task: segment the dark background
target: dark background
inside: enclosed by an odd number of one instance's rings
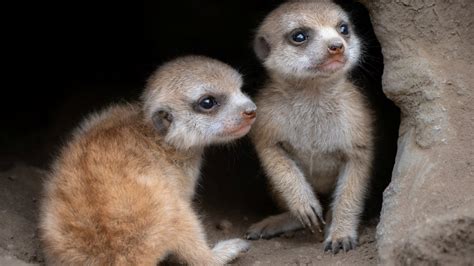
[[[146,1],[141,2],[97,1],[64,1],[60,3],[36,3],[18,2],[13,6],[4,9],[6,14],[4,41],[7,47],[4,51],[5,82],[1,90],[0,168],[7,168],[18,160],[44,168],[49,166],[61,144],[66,141],[71,130],[89,113],[111,103],[136,100],[141,91],[148,76],[159,64],[178,56],[188,54],[201,54],[219,59],[237,68],[244,76],[246,83],[244,90],[252,96],[266,76],[253,53],[251,44],[254,31],[265,15],[283,1],[263,0],[220,1],[216,0],[188,1]],[[367,12],[360,4],[340,0],[340,4],[351,13],[359,34],[365,41],[365,60],[354,72],[354,79],[371,101],[378,114],[379,140],[373,197],[371,210],[376,213],[380,205],[381,192],[388,183],[394,159],[399,121],[399,110],[382,94],[381,81],[383,62],[380,47],[373,33]],[[205,202],[225,202],[230,208],[235,201],[257,210],[264,209],[271,205],[269,197],[261,192],[266,190],[264,178],[257,159],[248,139],[243,139],[236,144],[226,147],[217,147],[209,149],[203,171],[205,177],[199,190]]]

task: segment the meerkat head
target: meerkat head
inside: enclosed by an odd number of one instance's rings
[[[146,120],[153,125],[158,134],[163,136],[164,141],[180,149],[186,149],[198,146],[202,147],[209,144],[226,142],[243,136],[247,134],[256,116],[256,106],[246,95],[241,92],[242,78],[238,72],[229,66],[217,60],[199,56],[188,56],[173,60],[160,67],[151,77],[148,81],[147,86],[142,98]]]
[[[258,30],[254,43],[254,48],[257,55],[269,71],[288,77],[298,78],[331,77],[337,74],[344,74],[356,64],[361,54],[361,47],[359,39],[354,32],[348,16],[339,6],[328,0],[301,0],[285,3],[270,13],[265,19]]]

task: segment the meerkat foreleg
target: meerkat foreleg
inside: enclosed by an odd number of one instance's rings
[[[271,185],[278,195],[283,199],[289,210],[304,226],[311,230],[315,227],[321,231],[321,223],[325,224],[322,214],[322,208],[320,203],[313,191],[311,186],[307,181],[303,173],[294,161],[290,158],[285,150],[279,145],[274,145],[269,147],[257,148],[264,168],[270,180]],[[288,222],[293,223],[291,219]]]
[[[359,154],[350,155],[348,160],[343,167],[338,179],[332,206],[332,220],[330,225],[326,230],[326,235],[324,245],[325,252],[331,250],[336,254],[341,248],[345,251],[355,248],[357,241],[357,231],[361,213],[363,209],[364,202],[370,171],[370,155],[366,153],[357,153]]]

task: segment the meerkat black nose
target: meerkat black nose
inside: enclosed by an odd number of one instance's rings
[[[256,110],[254,109],[252,110],[247,110],[242,113],[242,116],[247,119],[252,119],[256,117]]]
[[[256,116],[257,107],[252,101],[248,101],[241,107],[242,112],[241,113],[242,118],[249,120],[254,119]]]
[[[338,41],[334,42],[331,42],[328,46],[328,52],[331,54],[342,54],[344,51],[344,44],[342,42]]]

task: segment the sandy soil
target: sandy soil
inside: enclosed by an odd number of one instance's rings
[[[46,171],[19,163],[12,165],[3,165],[0,169],[0,265],[15,265],[44,264],[37,237],[36,221],[42,181]],[[377,261],[375,243],[375,225],[367,225],[362,227],[359,247],[354,251],[333,255],[324,253],[322,249],[322,235],[313,235],[305,231],[297,232],[269,240],[252,241],[250,251],[233,263],[237,265],[375,265]],[[253,212],[248,210],[228,209],[208,207],[198,204],[211,244],[219,240],[243,236],[246,229],[250,224],[262,218],[267,214],[257,215]]]
[[[375,226],[363,226],[358,248],[356,250],[335,255],[323,252],[323,248],[322,244],[323,238],[323,234],[317,234],[313,235],[307,231],[301,231],[288,234],[268,240],[251,241],[252,245],[250,251],[233,263],[236,265],[377,265],[377,260],[375,242]],[[257,221],[263,217],[256,217],[248,218],[242,213],[235,213],[225,216],[220,213],[208,216],[204,219],[209,238],[213,244],[217,240],[237,237],[241,237],[250,224]],[[230,228],[225,227],[230,223]]]

